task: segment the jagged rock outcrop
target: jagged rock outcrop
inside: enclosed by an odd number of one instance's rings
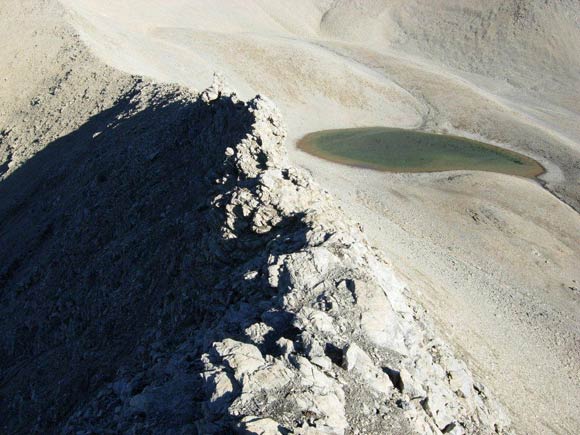
[[[332,199],[304,171],[289,165],[284,150],[285,127],[274,104],[261,96],[242,102],[219,79],[199,96],[172,86],[157,86],[136,78],[106,115],[83,126],[83,139],[91,129],[92,148],[70,156],[62,168],[49,157],[64,148],[49,144],[41,162],[49,162],[50,181],[21,192],[0,209],[0,217],[33,229],[23,240],[16,231],[3,233],[1,242],[11,250],[0,253],[4,304],[0,326],[7,332],[1,343],[3,427],[10,432],[69,433],[205,433],[303,434],[386,433],[509,433],[509,423],[501,408],[434,332],[424,313],[392,271],[385,259],[368,245],[359,227],[348,221]],[[7,191],[35,167],[34,157],[3,182]],[[26,256],[30,245],[37,247],[31,258]],[[75,144],[74,134],[62,140]]]
[[[270,103],[258,97],[247,105],[255,117],[252,133],[235,148],[226,152],[238,170],[226,174],[222,181],[225,187],[234,178],[233,187],[218,195],[212,204],[226,212],[221,236],[226,240],[235,239],[236,251],[248,252],[257,235],[279,232],[276,238],[260,246],[251,271],[244,271],[244,293],[259,289],[272,293],[272,297],[250,311],[234,329],[222,323],[213,328],[230,331],[227,339],[212,343],[202,357],[204,386],[206,395],[203,432],[216,429],[229,419],[243,418],[237,427],[251,433],[283,433],[286,429],[298,433],[382,433],[413,430],[422,433],[494,433],[506,429],[506,421],[496,404],[489,401],[481,385],[476,384],[465,364],[455,359],[448,347],[435,337],[421,310],[405,293],[405,289],[378,253],[371,250],[357,227],[346,219],[326,193],[313,183],[307,174],[290,166],[283,153],[284,132],[278,112]]]

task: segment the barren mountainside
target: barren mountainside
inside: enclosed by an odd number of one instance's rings
[[[536,429],[568,434],[577,425],[574,372],[578,365],[578,288],[574,273],[579,184],[570,181],[579,173],[575,117],[580,43],[574,1],[536,2],[406,1],[229,1],[212,9],[197,1],[4,0],[0,10],[0,194],[0,433],[13,434],[401,434],[508,434]],[[537,158],[548,169],[543,184],[496,174],[446,173],[413,178],[396,173],[389,185],[381,175],[309,160],[293,149],[293,139],[310,130],[335,127],[347,122],[415,127],[485,137]],[[484,323],[456,323],[444,331],[441,312],[459,313],[451,297],[437,300],[440,282],[458,287],[466,308],[462,318],[489,315]],[[504,340],[523,359],[537,347],[562,363],[537,355],[555,370],[549,374],[534,358],[521,367],[501,353]],[[466,267],[465,277],[428,275],[418,261],[423,251],[441,260],[427,265],[443,274],[448,259],[454,270]],[[530,344],[525,350],[507,334],[512,308],[517,310],[515,333]],[[469,227],[455,222],[456,215],[435,205],[448,204],[459,214],[467,206]],[[533,213],[515,209],[541,190]],[[520,388],[531,367],[553,391],[533,379]],[[435,238],[410,226],[419,222],[436,231]],[[491,369],[496,372],[501,395],[489,385]],[[486,359],[468,346],[473,339],[486,351]],[[557,301],[552,305],[536,296],[537,288]],[[515,227],[527,214],[530,223],[521,234]],[[484,202],[488,194],[515,206]],[[496,95],[488,91],[499,82],[506,84]],[[379,209],[394,221],[375,220]],[[562,33],[550,37],[553,24],[561,25]],[[527,286],[530,269],[540,278]],[[500,246],[506,233],[514,242]],[[489,260],[477,262],[480,249]],[[367,217],[364,227],[352,218]],[[462,244],[468,233],[474,246]],[[555,400],[563,410],[550,411]]]
[[[2,197],[11,199],[2,208],[3,235],[2,282],[4,300],[2,321],[3,421],[7,432],[118,433],[226,433],[236,428],[253,433],[293,430],[297,433],[342,433],[355,427],[360,431],[487,433],[507,430],[507,420],[481,384],[475,382],[466,366],[454,358],[448,347],[434,336],[420,307],[412,302],[385,262],[368,247],[362,236],[306,174],[288,165],[283,147],[285,132],[280,116],[271,103],[259,97],[245,103],[224,88],[219,79],[199,96],[174,87],[154,85],[132,77],[111,107],[32,157],[2,183]],[[33,172],[37,183],[27,183]],[[22,226],[30,229],[22,239]]]
[[[94,70],[74,68],[77,59],[90,59],[83,49],[70,52],[70,72],[50,78],[55,86],[41,91],[21,115],[37,123],[67,109],[77,117],[56,116],[40,137],[47,141],[53,131],[71,130],[46,144],[39,142],[36,154],[11,162],[0,187],[2,314],[1,318],[2,426],[5,433],[228,433],[235,429],[252,433],[340,433],[415,432],[490,433],[509,429],[509,423],[497,404],[432,330],[421,308],[412,301],[385,261],[368,246],[359,230],[342,215],[331,198],[302,171],[292,167],[285,158],[283,121],[272,103],[260,97],[243,103],[218,80],[201,94],[116,73],[92,61]],[[20,125],[6,126],[3,141],[15,152],[32,133]],[[95,102],[95,114],[79,112],[86,99]]]

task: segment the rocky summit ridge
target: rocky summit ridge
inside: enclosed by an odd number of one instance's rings
[[[348,220],[327,192],[315,184],[308,173],[289,164],[284,145],[286,133],[282,117],[272,102],[260,96],[244,103],[217,76],[212,87],[200,93],[132,78],[108,110],[85,123],[81,137],[92,145],[78,150],[79,131],[53,142],[3,181],[6,192],[34,169],[47,176],[45,183],[12,195],[0,211],[0,218],[34,229],[25,241],[15,232],[1,235],[14,261],[4,261],[0,273],[4,299],[0,361],[2,370],[1,425],[11,433],[91,433],[188,434],[250,433],[255,434],[510,433],[509,421],[501,407],[437,335],[425,313],[379,252],[369,246],[359,226]]]
[[[384,259],[368,246],[360,229],[346,218],[326,192],[314,183],[308,174],[290,166],[284,151],[285,130],[280,116],[273,104],[259,96],[246,105],[255,118],[250,134],[226,154],[236,169],[217,181],[228,189],[214,198],[211,204],[226,212],[221,224],[222,240],[236,239],[236,250],[244,252],[259,247],[249,269],[247,263],[241,268],[243,295],[258,291],[269,296],[250,308],[244,303],[235,307],[214,328],[226,339],[212,342],[201,358],[205,391],[204,416],[208,429],[242,417],[237,427],[251,433],[407,433],[493,433],[507,431],[507,422],[498,405],[488,399],[483,386],[475,382],[465,364],[455,358],[449,348],[435,336],[419,306],[413,302]],[[200,97],[211,105],[217,96],[230,95],[219,81]],[[266,243],[245,245],[271,233],[277,235]],[[231,324],[232,317],[237,320],[234,329]]]

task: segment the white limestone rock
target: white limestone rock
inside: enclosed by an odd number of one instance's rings
[[[279,435],[284,433],[280,431],[280,427],[277,422],[269,418],[262,418],[254,416],[245,416],[241,421],[238,428],[239,432],[244,435]]]
[[[367,383],[368,387],[379,393],[389,396],[392,392],[393,386],[388,376],[374,365],[370,357],[359,347],[355,343],[351,343],[345,351],[343,359],[344,363],[344,367],[347,371],[352,372],[360,376],[363,381]]]

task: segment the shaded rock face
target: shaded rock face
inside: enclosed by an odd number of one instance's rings
[[[510,426],[502,410],[444,343],[436,338],[420,307],[414,303],[381,256],[369,247],[359,229],[345,218],[327,193],[314,184],[308,174],[289,165],[284,150],[285,129],[279,112],[262,96],[243,103],[217,78],[213,86],[199,95],[175,87],[156,85],[134,78],[114,104],[74,132],[49,145],[0,183],[0,248],[1,328],[5,332],[0,339],[0,425],[8,433],[168,433],[340,434],[353,433],[504,433]]]

